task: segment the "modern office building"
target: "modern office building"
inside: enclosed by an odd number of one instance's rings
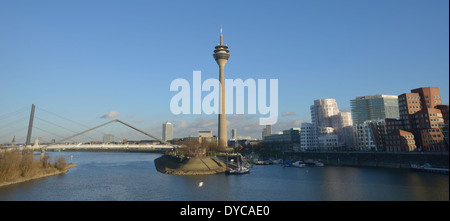
[[[283,132],[281,132],[269,135],[270,136],[266,136],[264,142],[273,143],[271,142],[287,143],[291,143],[300,144],[300,134],[301,129],[299,128],[292,128],[288,130],[283,130]]]
[[[336,133],[338,136],[340,145],[345,147],[341,150],[351,150],[355,148],[355,141],[353,124],[352,115],[350,112],[339,112],[338,114],[334,116],[335,117],[337,122],[337,126],[335,127]]]
[[[311,118],[314,119],[313,124],[314,124],[316,128],[325,127],[333,127],[337,126],[333,123],[332,116],[338,115],[339,111],[336,100],[334,99],[320,99],[314,101],[314,105],[311,106]]]
[[[278,151],[292,151],[300,146],[300,141],[301,129],[299,128],[291,128],[288,130],[284,130],[281,132],[273,133],[268,136],[265,136],[263,141],[262,143],[264,147],[265,148],[269,150]]]
[[[443,110],[448,109],[448,105],[442,105],[439,88],[435,87],[424,87],[411,90],[411,93],[405,93],[398,96],[400,119],[386,119],[387,134],[386,143],[387,152],[408,152],[413,151],[436,152],[446,152],[449,150],[448,145],[445,141],[445,136],[442,127],[444,120]]]
[[[319,136],[329,134],[334,134],[335,132],[335,128],[331,127],[321,127],[319,128],[318,129],[318,135],[316,132],[317,136]]]
[[[169,123],[171,122],[166,121],[162,126],[162,140],[166,141],[174,139],[173,138],[173,124]]]
[[[408,124],[405,120],[397,119],[392,119],[389,118],[385,119],[386,125],[386,130],[387,134],[385,138],[385,144],[387,152],[413,152],[419,150],[420,144],[416,142],[416,138],[414,134],[410,130],[412,129],[407,129]]]
[[[369,120],[355,126],[356,140],[357,146],[359,150],[378,151],[385,151],[385,147],[386,125],[384,118],[383,120]]]
[[[444,122],[444,123],[439,124],[439,127],[443,134],[445,143],[448,147],[449,145],[449,124],[448,120],[449,114],[449,105],[437,105],[436,108],[440,110],[441,110]]]
[[[300,143],[300,149],[301,151],[316,150],[317,148],[316,129],[312,123],[303,123],[301,124]]]
[[[395,119],[400,117],[399,113],[398,96],[381,94],[381,95],[360,96],[350,101],[351,105],[352,119],[353,119],[356,142],[357,149],[364,150],[380,151],[384,150],[384,142],[381,142],[381,137],[374,140],[374,136],[378,134],[383,134],[383,127],[385,124],[384,119],[389,118]]]
[[[449,105],[438,105],[434,108],[438,108],[437,109],[441,110],[442,116],[443,116],[444,124],[448,124],[449,110]]]
[[[272,125],[266,125],[264,129],[263,127],[262,138],[262,140],[264,140],[266,136],[270,136],[272,133]]]
[[[357,97],[354,99],[350,100],[352,117],[354,125],[356,126],[363,123],[368,120],[382,120],[386,118],[399,118],[399,113],[398,96],[392,95],[385,95],[381,95],[363,96]]]
[[[319,145],[318,138],[323,135],[323,130],[327,128],[333,128],[334,132],[333,133],[337,135],[339,144],[337,148],[340,150],[349,150],[354,149],[354,143],[353,122],[351,117],[351,113],[347,112],[341,112],[339,111],[337,103],[335,99],[320,99],[314,101],[314,105],[310,106],[312,123],[316,130],[316,144]]]
[[[335,150],[340,147],[339,146],[338,136],[335,134],[327,134],[318,137],[318,147],[323,151],[331,151]]]
[[[237,132],[236,128],[233,128],[231,131],[231,138],[232,140],[236,140],[237,138]]]

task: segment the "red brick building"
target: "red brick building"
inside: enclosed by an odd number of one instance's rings
[[[386,119],[387,134],[386,145],[388,152],[408,152],[415,151],[436,152],[449,151],[448,144],[444,140],[444,134],[442,128],[445,122],[448,122],[448,105],[442,105],[439,88],[435,87],[425,87],[411,90],[411,93],[406,93],[399,95],[398,99],[399,103],[399,107],[400,119]]]

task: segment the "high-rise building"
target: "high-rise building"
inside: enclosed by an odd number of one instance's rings
[[[398,96],[392,95],[385,95],[381,95],[363,96],[357,97],[354,99],[350,100],[351,107],[351,111],[353,122],[355,126],[369,120],[382,120],[386,118],[399,118]]]
[[[236,128],[233,128],[231,131],[231,138],[232,140],[236,140],[237,138],[237,132]]]
[[[266,126],[263,130],[262,135],[262,139],[264,140],[266,136],[270,136],[272,133],[272,125],[266,125]]]
[[[332,116],[338,115],[339,111],[336,100],[334,99],[320,99],[314,101],[314,105],[311,106],[311,115],[315,114],[310,118],[314,118],[314,122],[311,123],[315,124],[316,129],[317,128],[324,127],[334,127],[336,126],[333,121]]]
[[[103,143],[113,143],[114,141],[114,135],[112,134],[104,134],[103,139]]]
[[[380,142],[380,139],[374,140],[374,135],[383,132],[376,129],[385,125],[384,119],[389,118],[395,119],[400,117],[399,113],[398,96],[392,95],[383,95],[360,96],[350,101],[355,134],[356,138],[356,142],[358,149],[367,150],[374,150],[379,151],[384,150],[384,142]]]
[[[357,147],[361,150],[380,151],[385,151],[385,147],[386,125],[384,118],[383,120],[369,120],[355,126],[356,138]]]
[[[316,144],[319,145],[319,137],[325,135],[320,133],[323,132],[324,128],[333,128],[333,133],[337,135],[339,144],[337,148],[342,149],[353,149],[354,145],[353,122],[351,117],[351,113],[347,112],[341,112],[339,111],[337,103],[335,99],[320,99],[314,101],[314,105],[311,106],[311,117],[313,126],[316,128]]]
[[[444,117],[442,113],[446,105],[442,105],[439,88],[435,87],[424,87],[411,90],[411,93],[405,93],[398,96],[400,119],[386,119],[387,134],[386,143],[387,151],[392,152],[399,152],[422,151],[431,152],[448,151],[448,145],[445,141],[444,132],[441,127],[444,123]]]
[[[162,140],[166,141],[174,139],[173,138],[173,124],[169,123],[171,122],[166,121],[162,126]]]
[[[354,149],[355,145],[355,141],[353,124],[352,115],[350,112],[340,112],[336,115],[332,117],[336,119],[335,122],[335,130],[339,140],[339,144],[345,146],[345,149],[350,150]]]
[[[230,56],[228,46],[224,45],[223,44],[222,26],[221,24],[220,40],[220,44],[216,46],[214,52],[213,56],[215,60],[219,66],[219,80],[221,85],[219,93],[220,98],[219,107],[218,131],[219,147],[223,148],[228,146],[227,141],[227,129],[225,101],[226,101],[225,96],[225,87],[224,68]]]
[[[312,123],[303,123],[301,124],[300,143],[300,150],[304,151],[309,150],[316,150],[317,146],[316,141],[317,141],[316,136],[316,129]]]

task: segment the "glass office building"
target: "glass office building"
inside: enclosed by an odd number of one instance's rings
[[[392,95],[374,95],[372,96],[365,96],[357,97],[350,101],[353,123],[355,126],[363,123],[368,120],[383,120],[386,118],[400,118],[399,111],[398,96]]]

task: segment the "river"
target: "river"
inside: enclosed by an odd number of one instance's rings
[[[449,175],[423,173],[397,169],[364,168],[331,166],[296,168],[273,165],[253,166],[250,174],[230,176],[222,174],[203,176],[180,176],[163,174],[156,171],[154,161],[162,154],[152,153],[119,153],[97,152],[48,152],[53,159],[60,155],[64,156],[69,163],[72,154],[74,164],[79,165],[71,169],[68,173],[7,186],[0,187],[0,201],[449,201]]]

